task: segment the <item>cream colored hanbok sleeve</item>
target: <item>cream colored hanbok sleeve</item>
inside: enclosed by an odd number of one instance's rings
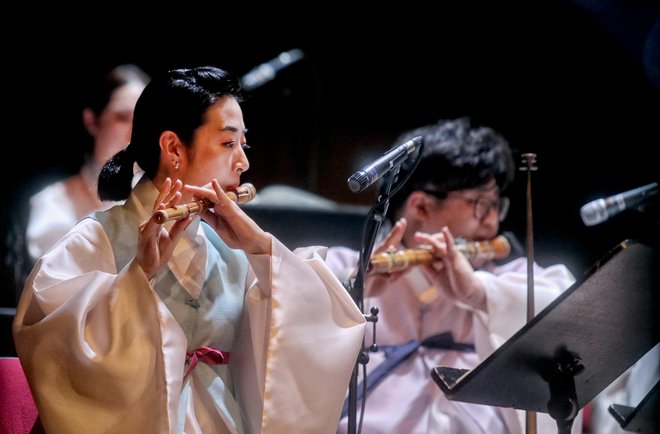
[[[250,432],[275,433],[332,433],[336,431],[343,402],[364,334],[364,317],[341,284],[324,263],[325,249],[311,247],[291,252],[274,238],[272,256],[248,257],[256,278],[253,283],[271,281],[270,288],[260,283],[251,287],[246,297],[247,313],[243,319],[250,325],[241,329],[250,335],[249,339],[239,338],[240,354],[254,354],[254,357],[242,357],[236,365],[241,371],[239,378],[239,400],[247,415]]]
[[[118,273],[110,244],[99,222],[86,218],[52,248],[35,266],[27,282],[17,308],[13,331],[18,354],[36,400],[41,420],[47,433],[135,432],[168,433],[175,424],[176,406],[181,387],[186,341],[179,327],[151,287],[140,267],[132,261]]]

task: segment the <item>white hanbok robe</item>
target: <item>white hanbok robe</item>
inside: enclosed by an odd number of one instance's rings
[[[363,308],[368,312],[373,306],[379,309],[379,320],[376,324],[377,345],[383,350],[371,355],[367,366],[368,384],[378,383],[368,395],[362,430],[364,434],[525,434],[524,412],[508,409],[448,400],[430,376],[432,368],[439,365],[471,370],[500,346],[526,323],[526,259],[520,258],[502,266],[476,272],[486,288],[487,314],[459,301],[437,282],[433,282],[421,267],[414,268],[394,282],[380,276],[367,278]],[[539,312],[575,281],[566,266],[555,265],[545,269],[535,266],[535,311]],[[341,280],[349,279],[357,262],[357,252],[343,248],[330,248],[326,261]],[[369,377],[387,359],[390,364],[394,353],[407,344],[412,352],[382,378]],[[543,434],[557,434],[556,422],[546,414],[538,413],[538,433]],[[347,432],[347,417],[342,417],[338,433]],[[574,421],[573,433],[581,433],[581,416]],[[434,345],[418,345],[423,341],[434,336],[439,337]],[[378,288],[378,297],[369,296]],[[367,345],[372,343],[367,335]],[[477,351],[468,350],[473,345]]]
[[[29,198],[29,211],[25,233],[27,251],[31,265],[35,263],[40,257],[72,228],[76,225],[81,218],[94,211],[102,211],[122,203],[108,201],[100,203],[97,197],[97,181],[100,168],[96,168],[92,162],[88,161],[84,164],[79,173],[53,183],[46,186]],[[143,171],[135,164],[133,185],[141,178]]]
[[[335,433],[343,399],[364,333],[364,317],[340,283],[325,265],[319,247],[291,252],[273,237],[271,255],[248,255],[228,248],[206,224],[191,224],[178,244],[172,258],[150,283],[135,259],[137,225],[148,217],[158,190],[144,177],[124,204],[81,221],[36,264],[24,288],[14,322],[14,335],[17,349],[47,433],[143,432],[148,433]],[[186,352],[202,347],[210,347],[230,353],[229,364],[212,365],[200,361],[185,380]]]
[[[96,183],[92,180],[88,170],[84,170],[79,174],[50,184],[32,196],[29,201],[30,208],[25,231],[27,248],[31,264],[35,263],[40,257],[72,228],[76,225],[78,221],[88,213],[97,209],[97,201],[95,193]],[[108,202],[107,206],[97,210],[104,210],[115,204]],[[79,210],[86,210],[82,214]]]

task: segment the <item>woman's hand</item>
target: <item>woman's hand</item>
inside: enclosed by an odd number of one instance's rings
[[[168,231],[163,225],[158,223],[150,216],[146,221],[139,225],[136,261],[141,267],[150,281],[171,257],[175,245],[182,233],[192,220],[191,217],[177,220]],[[172,180],[168,177],[161,187],[160,192],[154,204],[153,211],[165,209],[178,204],[181,199],[182,182],[178,180],[172,185]]]
[[[424,265],[425,269],[433,278],[438,279],[443,287],[449,290],[454,297],[479,309],[486,310],[486,300],[485,289],[482,282],[476,277],[473,267],[465,256],[456,248],[453,237],[448,228],[444,227],[439,233],[431,234],[417,232],[414,237],[418,243],[431,246],[433,254],[438,260],[430,264]]]
[[[230,248],[239,248],[250,254],[271,254],[271,236],[264,231],[227,196],[220,186],[219,182],[214,179],[210,184],[203,187],[186,185],[184,189],[199,198],[205,198],[214,203],[213,208],[204,210],[200,215],[218,234]]]

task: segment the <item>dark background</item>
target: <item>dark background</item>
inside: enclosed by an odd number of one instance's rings
[[[289,9],[279,3],[276,10],[257,9],[256,5],[228,5],[215,9],[195,5],[185,11],[161,9],[148,18],[131,16],[131,11],[110,10],[106,17],[113,25],[87,20],[26,19],[16,15],[20,30],[4,38],[5,139],[0,220],[3,232],[1,306],[15,306],[17,262],[12,250],[16,235],[12,228],[24,223],[27,197],[51,180],[77,171],[85,151],[78,96],[89,77],[117,63],[134,62],[150,73],[172,68],[213,64],[240,74],[288,49],[299,48],[305,52],[304,60],[285,69],[272,81],[250,93],[243,107],[249,134],[251,170],[242,178],[260,188],[277,183],[300,187],[346,204],[369,205],[374,201],[374,189],[358,194],[350,193],[345,182],[349,175],[390,148],[400,132],[445,118],[467,116],[502,133],[514,148],[518,162],[522,153],[536,153],[538,170],[532,174],[535,257],[542,265],[565,262],[577,277],[624,238],[656,239],[658,214],[626,211],[600,225],[586,228],[579,218],[579,208],[588,201],[658,181],[657,149],[660,141],[660,26],[655,1],[557,1],[521,5],[508,2],[404,3],[386,11],[381,5],[316,4],[305,10]],[[524,243],[526,230],[526,173],[520,172],[511,193],[513,206],[503,229],[515,232]],[[40,11],[46,16],[67,11]]]

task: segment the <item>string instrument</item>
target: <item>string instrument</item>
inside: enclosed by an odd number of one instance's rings
[[[185,218],[192,215],[196,215],[202,212],[206,209],[213,208],[214,203],[207,199],[201,199],[184,204],[176,205],[172,207],[161,210],[155,211],[152,217],[154,221],[160,224],[170,220],[177,220]],[[229,191],[225,192],[229,199],[240,205],[248,202],[254,199],[256,195],[256,189],[251,183],[245,183],[237,187],[235,191]]]
[[[437,260],[433,254],[430,246],[421,246],[416,249],[407,249],[390,252],[385,252],[371,256],[368,271],[376,273],[388,273],[396,271],[400,271],[412,266],[431,263]],[[457,239],[455,243],[456,249],[469,259],[498,260],[505,259],[511,252],[511,244],[503,234],[491,240],[483,241],[466,241]]]

